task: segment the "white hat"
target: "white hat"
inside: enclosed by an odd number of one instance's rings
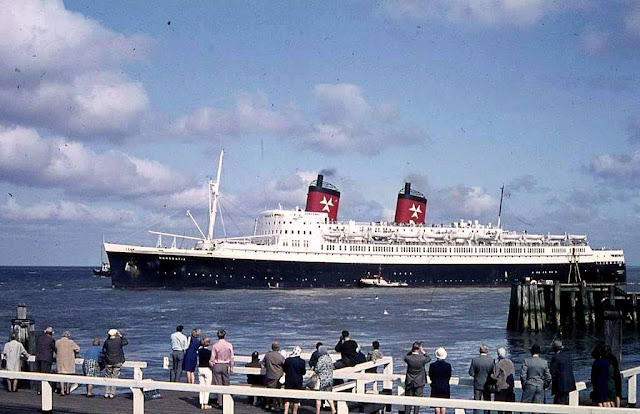
[[[111,329],[108,331],[108,335],[111,336],[116,336],[116,335],[118,332],[118,330],[116,329]]]
[[[435,351],[435,355],[438,360],[442,360],[447,358],[447,353],[446,351],[442,346]]]
[[[497,352],[498,356],[502,358],[506,358],[507,353],[505,348],[502,347],[497,350]]]

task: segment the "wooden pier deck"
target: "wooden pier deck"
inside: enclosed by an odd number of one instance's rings
[[[88,414],[132,413],[132,393],[120,393],[113,399],[105,399],[101,394],[88,399],[80,388],[68,396],[53,395],[53,413]],[[165,390],[161,391],[162,398],[145,400],[145,413],[155,414],[212,413],[222,413],[221,409],[214,408],[210,410],[200,410],[198,394]],[[0,413],[15,414],[24,414],[41,413],[41,396],[37,394],[35,390],[21,389],[16,393],[10,393],[0,388]],[[236,397],[234,412],[240,414],[265,414],[269,412],[251,405],[246,398]],[[311,414],[315,412],[314,401],[303,401],[298,412],[302,414]]]

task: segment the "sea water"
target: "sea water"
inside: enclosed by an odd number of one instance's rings
[[[95,337],[104,339],[108,330],[114,327],[124,333],[130,344],[124,348],[127,360],[147,361],[144,377],[165,380],[169,377],[162,367],[162,357],[170,354],[170,335],[178,324],[184,325],[187,335],[194,326],[202,329],[204,335],[215,337],[217,329],[224,328],[237,354],[248,355],[255,350],[262,353],[269,350],[272,341],[279,340],[285,349],[298,345],[309,353],[319,340],[333,349],[345,328],[367,353],[373,340],[379,340],[384,356],[394,356],[395,372],[404,372],[405,366],[402,360],[414,341],[421,341],[431,357],[438,346],[446,348],[454,376],[467,377],[470,360],[476,355],[482,342],[490,345],[492,357],[498,347],[505,347],[516,366],[517,374],[532,344],[539,343],[545,356],[550,359],[550,344],[557,337],[552,333],[519,333],[506,331],[510,292],[508,287],[495,288],[323,289],[277,290],[155,290],[133,291],[112,289],[109,278],[94,277],[90,268],[66,267],[0,267],[0,324],[6,327],[5,335],[0,332],[0,346],[5,342],[18,303],[26,304],[29,318],[34,319],[38,331],[52,325],[56,339],[66,329],[84,352]],[[578,331],[562,341],[574,353],[574,367],[577,380],[588,380],[592,361],[591,350],[601,334]],[[623,336],[623,369],[640,365],[640,334],[625,329]],[[640,291],[640,267],[627,267],[628,291]],[[473,394],[467,388],[453,387],[452,395],[467,398]]]

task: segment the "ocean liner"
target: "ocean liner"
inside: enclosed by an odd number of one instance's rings
[[[233,238],[214,238],[214,229],[217,211],[223,155],[221,151],[216,181],[209,180],[208,227],[206,235],[187,211],[201,235],[195,237],[152,231],[158,238],[157,245],[150,247],[104,242],[104,247],[110,263],[112,286],[116,288],[213,288],[324,288],[357,287],[363,275],[381,273],[386,280],[405,283],[410,287],[431,286],[495,286],[510,284],[524,279],[623,283],[627,280],[623,250],[591,248],[585,235],[563,234],[533,234],[502,229],[499,218],[496,225],[463,220],[445,225],[426,225],[427,198],[407,183],[397,196],[394,222],[378,221],[370,222],[338,221],[340,191],[320,175],[309,185],[305,209],[286,210],[281,208],[264,211],[256,218],[253,235]],[[179,239],[192,240],[193,248],[177,248]],[[164,246],[163,240],[172,242]]]

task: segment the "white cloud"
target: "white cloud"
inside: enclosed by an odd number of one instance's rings
[[[640,179],[640,150],[631,151],[627,154],[614,155],[610,154],[604,154],[599,156],[592,160],[589,166],[589,172],[595,177],[609,182],[622,187],[633,187],[637,186],[637,180]]]
[[[280,112],[275,109],[266,94],[261,92],[254,94],[242,93],[235,98],[233,109],[219,109],[208,107],[201,108],[193,113],[180,118],[170,128],[172,134],[178,136],[201,135],[209,136],[232,135],[239,135],[244,133],[265,132],[281,133],[290,130],[296,121],[297,116],[294,109],[286,109]]]
[[[313,90],[313,95],[317,100],[321,110],[327,120],[331,122],[340,121],[348,121],[370,115],[372,109],[368,102],[364,98],[361,88],[352,84],[317,84]]]
[[[471,220],[477,219],[484,222],[496,218],[499,204],[499,200],[486,193],[483,188],[475,186],[466,186],[458,185],[458,186],[441,189],[432,194],[430,202],[436,217],[442,220],[455,221],[460,219]]]
[[[411,0],[385,0],[381,6],[382,12],[395,17],[426,18],[433,18],[446,19],[458,23],[466,23],[472,20],[487,25],[530,26],[549,14],[562,10],[581,7],[585,1],[577,0],[560,2],[556,0],[435,0],[431,1]]]
[[[30,205],[23,205],[11,198],[0,207],[0,216],[6,220],[14,220],[24,222],[42,221],[43,222],[67,222],[80,223],[84,222],[99,223],[117,223],[124,226],[127,222],[129,226],[133,223],[137,223],[137,219],[135,215],[132,211],[121,209],[116,209],[65,200],[54,202],[41,202]]]
[[[196,136],[217,138],[252,133],[262,133],[271,134],[284,139],[291,140],[301,148],[319,152],[334,153],[352,150],[367,154],[376,154],[383,148],[395,145],[410,145],[424,142],[424,132],[418,129],[412,129],[401,125],[397,109],[389,103],[374,105],[366,99],[360,87],[352,84],[319,84],[312,89],[312,97],[318,106],[319,116],[303,113],[295,107],[290,105],[281,110],[276,108],[267,95],[261,92],[252,95],[245,93],[237,96],[231,109],[204,107],[180,118],[169,127],[170,135],[182,137]]]
[[[141,84],[131,80],[120,71],[121,62],[147,57],[151,40],[142,34],[126,37],[102,27],[99,23],[65,9],[61,1],[26,0],[22,1],[0,1],[0,6],[4,12],[0,14],[0,51],[0,119],[7,123],[17,123],[47,128],[67,134],[74,134],[89,138],[107,135],[123,136],[137,131],[140,117],[148,108],[148,98]]]
[[[319,84],[314,87],[313,94],[319,106],[321,117],[320,121],[314,121],[313,117],[309,117],[309,128],[305,131],[301,131],[298,144],[304,148],[320,152],[333,153],[338,153],[352,150],[371,155],[379,153],[383,148],[398,145],[410,145],[424,142],[424,133],[420,130],[399,126],[400,120],[396,110],[393,106],[387,103],[376,106],[367,101],[361,88],[352,84]]]
[[[42,139],[35,130],[21,127],[9,128],[0,127],[0,180],[17,184],[37,187],[60,188],[70,194],[79,194],[96,197],[137,198],[153,195],[168,194],[185,189],[188,181],[183,175],[155,161],[132,157],[118,151],[110,151],[103,153],[97,153],[78,142],[59,139]]]

